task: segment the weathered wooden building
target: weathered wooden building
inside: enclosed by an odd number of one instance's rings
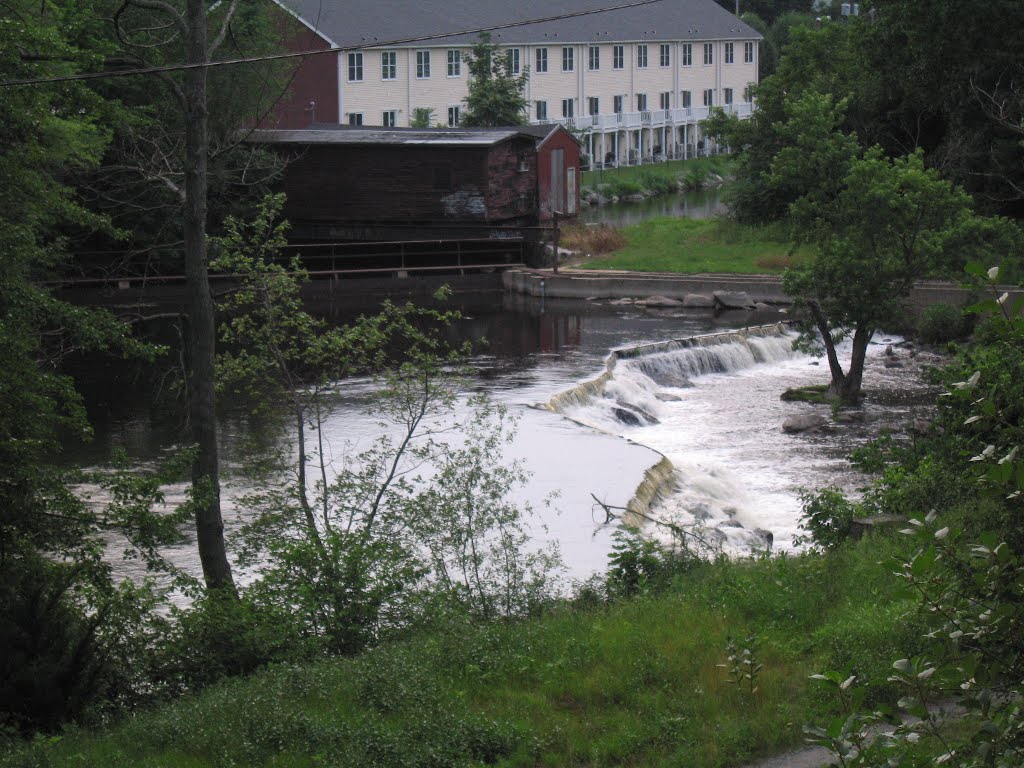
[[[548,239],[546,228],[556,210],[562,218],[574,216],[579,207],[579,143],[561,126],[535,126],[500,129],[372,129],[337,126],[319,126],[305,130],[256,130],[249,139],[284,153],[289,160],[281,186],[287,197],[285,214],[291,223],[294,242],[343,242],[500,241],[533,264],[539,260],[540,244]]]

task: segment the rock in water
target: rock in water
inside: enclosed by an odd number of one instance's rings
[[[675,307],[682,306],[682,301],[659,295],[654,295],[646,298],[643,302],[647,307]]]
[[[828,423],[828,419],[822,416],[815,414],[803,414],[790,417],[785,420],[782,426],[784,432],[792,434],[815,430],[820,428]]]
[[[683,300],[683,306],[689,308],[712,308],[716,305],[713,297],[705,294],[687,294]]]
[[[659,401],[666,402],[677,402],[682,400],[682,398],[676,395],[669,393],[659,392],[654,395]]]
[[[642,423],[640,417],[629,410],[619,407],[613,407],[612,411],[616,419],[627,426],[641,426]]]
[[[746,292],[720,291],[714,291],[713,296],[714,300],[717,305],[724,309],[755,309],[755,303]]]

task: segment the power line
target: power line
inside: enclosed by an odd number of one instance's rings
[[[172,72],[234,65],[246,63],[292,59],[338,52],[346,49],[339,47],[221,60],[209,62],[148,67],[50,77],[0,81],[0,87],[8,87],[59,83]],[[475,34],[567,19],[654,4],[665,0],[635,0],[626,3],[585,10],[458,31],[402,38],[377,42],[367,47],[382,48],[451,37]]]

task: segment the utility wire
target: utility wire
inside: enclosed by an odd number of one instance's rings
[[[203,68],[210,68],[248,63],[299,58],[349,50],[339,47],[221,60],[209,62],[170,65],[77,74],[73,75],[0,81],[0,87],[9,87],[59,83],[172,72]],[[634,0],[626,3],[579,11],[464,30],[380,41],[364,47],[383,48],[418,42],[493,31],[561,20],[654,4],[665,0]]]

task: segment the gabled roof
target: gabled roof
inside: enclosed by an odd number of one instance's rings
[[[282,144],[381,145],[492,146],[514,138],[538,139],[533,133],[514,127],[498,129],[492,128],[431,128],[427,129],[407,128],[366,128],[320,124],[306,129],[272,129],[252,131],[246,140],[252,143],[265,144]]]
[[[476,34],[451,35],[455,32],[604,8],[625,3],[629,0],[563,0],[556,4],[541,0],[420,0],[276,0],[290,9],[307,25],[342,48],[415,47],[470,45],[478,39]],[[658,0],[648,4],[496,30],[492,34],[492,41],[499,45],[598,43],[728,39],[761,39],[759,33],[711,0]],[[450,36],[399,44],[390,41],[431,35]]]

